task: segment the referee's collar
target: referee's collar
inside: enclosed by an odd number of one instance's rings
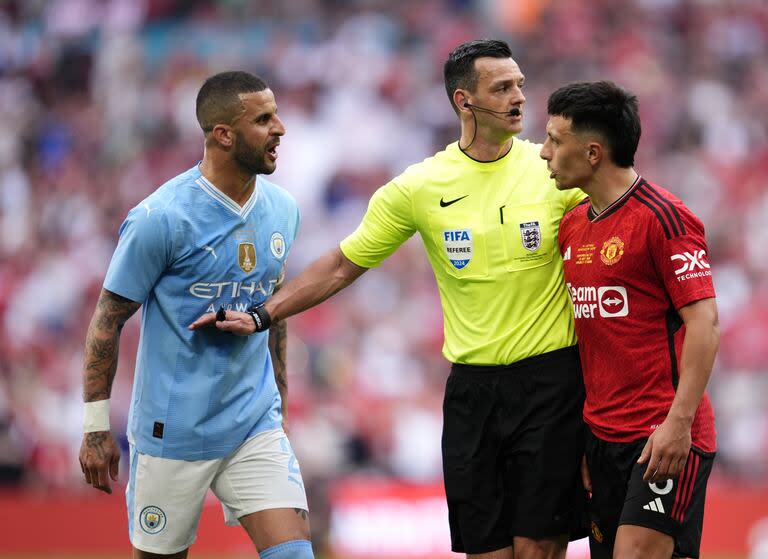
[[[461,148],[459,140],[455,143],[459,151],[465,156],[472,161],[476,163],[485,165],[495,163],[500,161],[508,156],[512,151],[516,143],[514,137],[509,148],[504,154],[494,160],[484,161],[476,159],[467,153],[468,152]]]

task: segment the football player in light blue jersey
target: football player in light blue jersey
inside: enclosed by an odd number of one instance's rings
[[[265,332],[243,337],[214,328],[192,330],[186,327],[204,312],[218,312],[218,319],[226,322],[228,309],[246,312],[263,303],[282,283],[285,261],[299,227],[299,212],[292,196],[263,177],[275,170],[280,137],[285,133],[272,92],[261,78],[244,72],[225,72],[208,78],[197,95],[197,117],[206,137],[203,161],[166,183],[128,212],[88,332],[85,347],[84,384],[85,416],[80,461],[86,482],[108,494],[117,477],[120,452],[109,429],[109,399],[116,368],[121,327],[144,304],[129,422],[130,472],[126,493],[131,541],[137,558],[161,556],[184,558],[193,542],[206,491],[210,488],[222,502],[227,522],[244,526],[263,559],[312,559],[306,497],[298,464],[283,429],[287,403],[285,322],[277,321]]]

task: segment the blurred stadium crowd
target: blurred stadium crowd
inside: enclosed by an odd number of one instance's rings
[[[264,75],[274,89],[286,131],[274,180],[296,196],[303,215],[303,227],[288,263],[290,276],[355,228],[371,193],[388,179],[457,138],[458,126],[442,85],[442,63],[450,49],[469,38],[496,37],[508,40],[527,78],[525,138],[543,140],[547,94],[566,81],[609,78],[640,95],[643,130],[637,170],[683,198],[705,222],[719,303],[722,343],[710,389],[717,413],[720,452],[713,480],[764,483],[768,472],[768,159],[768,4],[763,0],[423,0],[216,0],[7,0],[0,3],[0,343],[0,484],[40,489],[82,487],[77,457],[81,436],[81,370],[83,337],[124,215],[146,194],[202,157],[202,135],[194,116],[194,98],[205,76],[227,69],[244,69]],[[384,265],[329,302],[289,321],[290,433],[312,498],[321,510],[327,481],[354,472],[390,475],[419,482],[440,480],[441,397],[448,367],[441,357],[442,319],[434,281],[417,240],[412,240]],[[124,431],[138,337],[136,317],[123,330],[121,358],[112,398],[114,431]]]

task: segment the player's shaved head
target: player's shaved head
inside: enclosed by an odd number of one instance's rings
[[[216,124],[230,124],[241,111],[241,102],[239,96],[242,94],[262,91],[269,88],[267,84],[261,77],[242,71],[230,71],[217,74],[208,78],[202,86],[198,93],[196,103],[196,113],[199,124],[205,133],[211,132]]]

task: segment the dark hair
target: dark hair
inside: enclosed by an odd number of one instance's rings
[[[463,43],[454,49],[449,55],[444,65],[444,79],[446,91],[453,107],[457,110],[453,102],[453,93],[460,88],[473,92],[477,84],[477,75],[474,64],[475,60],[482,57],[503,58],[511,58],[511,50],[506,42],[498,40],[482,39]]]
[[[210,132],[216,124],[231,122],[240,110],[240,102],[239,95],[243,93],[259,92],[268,88],[267,84],[261,77],[242,71],[230,71],[213,75],[205,81],[198,93],[196,101],[196,111],[197,119],[204,132]]]
[[[571,119],[572,130],[576,132],[590,131],[598,133],[607,144],[610,158],[619,167],[631,167],[634,163],[634,158],[641,134],[641,126],[638,110],[638,99],[634,94],[610,81],[599,81],[595,82],[578,82],[569,84],[560,88],[550,95],[547,106],[549,115]]]

